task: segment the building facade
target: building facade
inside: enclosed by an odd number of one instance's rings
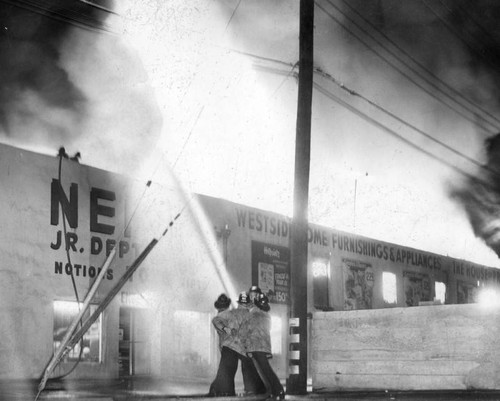
[[[158,239],[158,243],[77,345],[55,369],[53,376],[63,375],[77,364],[71,375],[76,378],[110,378],[133,375],[211,379],[217,368],[219,353],[216,334],[210,323],[216,311],[212,305],[219,294],[225,291],[235,302],[239,292],[257,284],[271,299],[273,366],[282,379],[288,375],[287,337],[290,294],[290,217],[206,196],[186,193],[179,185],[141,182],[54,156],[47,156],[0,144],[0,203],[2,207],[2,229],[0,233],[0,289],[3,344],[0,348],[0,379],[31,379],[40,377],[54,352],[60,345],[69,326],[112,249],[116,247],[116,254],[91,304],[90,313],[106,298],[151,239]],[[309,229],[308,282],[308,311],[374,309],[474,302],[478,290],[500,282],[500,275],[497,269],[311,224]]]

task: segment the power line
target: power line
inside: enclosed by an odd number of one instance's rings
[[[86,4],[90,5],[90,6],[103,11],[119,16],[121,15],[119,14],[113,10],[97,4],[91,1],[87,0],[77,0],[79,1]]]
[[[435,75],[435,74],[403,48],[396,43],[392,39],[379,29],[370,21],[366,18],[345,0],[341,0],[345,6],[346,6],[361,19],[380,35],[400,52],[403,54],[415,64],[443,86],[447,88],[454,95],[459,97],[466,102],[498,123],[500,123],[500,120],[489,112],[485,110],[479,105],[466,97],[461,93],[450,85]],[[344,16],[345,14],[337,8]],[[437,86],[436,89],[441,90]]]
[[[264,61],[268,61],[272,62],[276,64],[281,64],[285,66],[292,67],[296,66],[298,64],[296,63],[287,62],[267,57],[261,56],[247,52],[246,52],[231,48],[227,48],[228,51],[232,52],[246,56],[256,59]]]
[[[324,95],[340,104],[362,118],[369,122],[373,125],[385,131],[401,140],[418,151],[427,155],[465,176],[477,180],[477,178],[449,162],[435,155],[429,151],[417,145],[378,121],[374,118],[356,108],[333,94],[315,82],[314,87]],[[382,107],[336,80],[330,74],[326,73],[320,69],[316,67],[315,72],[335,83],[339,87],[351,95],[356,96],[367,102],[381,111],[420,134],[428,139],[445,148],[456,155],[461,157],[478,167],[498,176],[498,172],[492,170],[471,157],[459,151],[447,144],[435,138]],[[268,68],[261,66],[257,66],[257,68],[267,72],[288,76],[289,72],[272,68]]]
[[[292,67],[289,72],[283,79],[281,82],[274,91],[270,97],[272,99],[277,93],[288,79],[292,76],[296,68],[298,68],[299,64],[299,62],[296,62]],[[298,76],[295,77],[298,78]]]
[[[175,168],[184,150],[187,145],[196,126],[204,110],[205,106],[204,104],[200,109],[195,121],[192,126],[190,131],[173,165],[172,169],[176,169]]]
[[[428,156],[462,175],[474,180],[478,180],[478,178],[444,159],[421,147],[404,137],[395,131],[376,120],[328,91],[316,83],[314,83],[314,88],[324,95],[360,117],[366,121],[382,130],[420,152]],[[485,184],[490,185],[489,183],[485,182]]]
[[[331,75],[316,67],[315,71],[325,78],[334,83],[338,86],[343,90],[349,93],[350,95],[358,97],[385,114],[389,115],[390,117],[403,124],[430,140],[440,145],[448,150],[453,153],[465,159],[471,163],[479,167],[483,168],[483,165],[476,160],[469,156],[459,151],[447,144],[437,139],[431,135],[425,132],[414,125],[404,120],[395,114],[389,111],[366,97],[355,91],[347,87],[343,84],[338,81]]]
[[[489,57],[487,53],[486,54],[482,52],[478,51],[477,47],[469,43],[462,33],[456,29],[447,21],[425,0],[420,1],[434,14],[451,33],[455,36],[468,48],[474,53],[478,56],[484,60],[489,64],[491,68],[498,69],[499,67],[499,63],[494,61]]]
[[[98,32],[96,33],[104,32],[115,35],[117,33],[102,26],[101,27],[99,22],[88,18],[86,15],[79,13],[93,23],[84,22],[81,18],[72,17],[69,15],[51,10],[46,7],[37,4],[29,0],[0,0],[0,2],[6,4],[26,10],[60,22],[68,23],[70,25],[93,32]],[[66,11],[73,12],[70,9]]]
[[[228,21],[226,26],[224,32],[226,32],[234,16],[240,5],[242,0],[239,0],[239,1],[232,13],[229,20]]]
[[[385,57],[383,56],[375,50],[358,35],[357,35],[349,29],[337,18],[332,14],[326,10],[323,6],[316,2],[316,5],[329,17],[364,45],[366,46],[366,48],[397,71],[403,76],[413,83],[421,89],[426,93],[446,106],[450,109],[455,112],[463,118],[469,121],[483,130],[489,134],[493,134],[493,131],[480,124],[472,118],[464,114],[448,103],[437,97],[433,93],[416,81],[409,75],[396,65]]]
[[[459,151],[446,143],[439,140],[393,113],[356,91],[348,87],[336,79],[330,74],[315,66],[314,71],[315,73],[332,82],[339,87],[339,88],[353,96],[358,97],[385,114],[415,131],[419,134],[441,146],[458,156],[459,156],[478,167],[485,169],[492,173],[497,174],[498,173],[488,168],[475,159]],[[292,71],[288,72],[278,69],[261,66],[256,66],[257,69],[281,75],[285,75],[287,79],[293,73],[296,78],[298,73]],[[279,60],[274,60],[278,63],[283,64],[289,64]]]
[[[483,32],[485,36],[488,36],[490,40],[494,40],[494,38],[491,34],[482,24],[477,21],[467,9],[465,9],[461,6],[459,1],[454,0],[453,3],[454,7],[459,10],[460,13],[467,16],[467,19],[473,23],[475,25]],[[443,3],[444,2],[440,0],[441,4],[443,4],[449,11],[449,7]]]

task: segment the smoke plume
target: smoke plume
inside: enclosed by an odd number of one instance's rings
[[[154,145],[161,122],[160,114],[142,66],[137,57],[117,35],[111,22],[117,19],[111,0],[80,1],[76,0],[23,0],[15,1],[5,0],[0,3],[0,53],[0,139],[13,145],[56,154],[59,147],[64,145],[70,155],[80,150],[83,163],[120,172],[127,172],[137,168],[147,152]]]
[[[481,170],[474,176],[468,177],[462,185],[456,186],[451,190],[451,194],[463,207],[467,214],[475,235],[480,238],[500,257],[500,133],[485,140],[486,162]]]
[[[9,137],[21,135],[27,138],[32,135],[27,130],[50,133],[56,143],[62,141],[66,133],[66,126],[70,125],[78,130],[85,112],[86,101],[85,96],[69,78],[67,73],[60,65],[60,45],[73,27],[68,12],[71,6],[73,13],[88,13],[88,17],[96,29],[101,26],[104,15],[80,2],[45,1],[34,4],[28,1],[0,3],[1,30],[0,35],[0,51],[2,55],[0,59],[0,84],[2,89],[0,93],[0,128]]]

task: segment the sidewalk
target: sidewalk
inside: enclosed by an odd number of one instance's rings
[[[199,381],[144,379],[133,378],[133,379],[99,380],[88,380],[49,382],[39,397],[38,401],[135,401],[188,400],[233,401],[261,401],[263,397],[251,396],[244,396],[210,398],[206,396],[209,383]],[[298,401],[302,400],[321,401],[344,401],[367,400],[379,401],[384,400],[397,400],[414,401],[418,400],[441,401],[476,400],[500,400],[500,391],[453,390],[451,391],[417,391],[413,392],[391,391],[353,391],[321,393],[317,392],[309,392],[303,395],[287,395],[285,401]],[[0,385],[0,401],[33,401],[37,393],[38,381],[23,382],[11,381],[2,381]]]

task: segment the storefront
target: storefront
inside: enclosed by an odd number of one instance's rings
[[[0,289],[3,344],[0,348],[0,379],[17,378],[26,379],[39,378],[78,310],[77,299],[82,302],[113,247],[117,253],[92,303],[90,314],[114,287],[147,244],[155,237],[159,242],[79,343],[56,369],[54,376],[65,374],[77,364],[71,377],[112,378],[131,375],[199,378],[207,381],[215,375],[219,355],[216,334],[210,323],[215,313],[213,302],[222,291],[236,301],[238,293],[255,284],[268,294],[271,301],[273,366],[281,378],[288,377],[288,319],[290,295],[290,221],[288,217],[215,198],[184,193],[180,188],[164,184],[139,182],[63,159],[59,175],[59,158],[37,154],[0,144],[0,201],[2,212]],[[499,282],[500,275],[496,269],[354,235],[311,224],[309,229],[308,312],[321,311],[417,306],[432,303],[453,303],[472,302],[479,287]]]

